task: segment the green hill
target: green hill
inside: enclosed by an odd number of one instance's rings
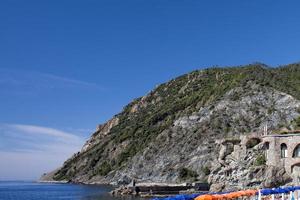
[[[100,126],[87,142],[81,151],[65,162],[52,178],[56,180],[69,180],[74,182],[95,183],[127,183],[133,178],[143,181],[166,182],[180,182],[197,180],[202,181],[207,181],[208,177],[212,175],[213,167],[217,161],[220,148],[216,141],[226,138],[234,138],[238,136],[261,130],[264,124],[268,123],[270,130],[277,130],[282,127],[296,128],[296,121],[300,111],[298,105],[300,98],[300,64],[293,64],[276,68],[271,68],[259,63],[250,65],[235,67],[213,68],[194,71],[171,80],[158,86],[145,96],[136,99],[124,107],[123,111],[116,115],[106,123]],[[283,102],[279,104],[275,102]]]

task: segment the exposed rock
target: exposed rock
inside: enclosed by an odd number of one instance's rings
[[[220,68],[195,71],[172,80],[157,87],[145,96],[136,100],[124,107],[123,111],[101,126],[97,130],[87,142],[81,151],[65,162],[63,166],[54,174],[53,179],[58,180],[69,180],[74,182],[95,183],[127,183],[134,179],[145,182],[158,182],[177,183],[199,181],[212,183],[212,190],[225,190],[235,188],[265,185],[283,184],[289,181],[289,177],[278,169],[270,169],[264,165],[254,164],[263,151],[261,145],[252,144],[247,145],[242,136],[249,136],[253,133],[260,133],[267,124],[270,131],[286,127],[290,129],[296,128],[294,122],[300,115],[300,93],[299,84],[300,76],[300,65],[296,64],[289,66],[273,69],[258,65],[251,65],[239,68]],[[180,172],[184,168],[187,172],[184,177],[180,176]],[[266,181],[267,176],[271,179]]]
[[[265,180],[262,185],[264,187],[268,188],[277,187],[288,183],[292,181],[292,178],[288,175],[286,173],[284,169],[285,168],[279,168],[275,166],[269,166],[266,171],[264,175],[265,179]]]
[[[53,183],[57,183],[57,182],[61,183],[65,183],[69,181],[57,181],[53,179],[53,178],[55,174],[56,173],[57,173],[59,169],[56,169],[56,170],[46,173],[45,173],[40,177],[39,182]]]
[[[135,192],[132,190],[132,188],[125,186],[121,185],[123,186],[121,186],[118,188],[112,191],[111,194],[114,196],[122,196],[127,195],[131,195]]]
[[[230,154],[226,155],[222,163],[224,167],[217,167],[213,170],[208,179],[209,183],[214,187],[211,187],[211,191],[217,191],[221,188],[220,183],[224,183],[222,190],[234,190],[253,186],[270,187],[276,187],[280,185],[284,185],[292,181],[291,177],[286,173],[284,168],[273,166],[268,166],[264,163],[258,163],[258,157],[262,155],[263,151],[263,144],[261,143],[251,148],[234,148],[234,151]],[[236,146],[240,146],[242,144],[235,144]],[[220,154],[224,152],[221,150]],[[248,137],[242,136],[240,136],[246,138]]]
[[[225,188],[225,183],[213,183],[212,185],[211,183],[210,189],[211,191],[220,192]]]
[[[94,146],[100,142],[101,138],[106,136],[106,135],[110,133],[110,131],[114,126],[118,125],[119,121],[119,118],[117,117],[115,117],[113,118],[107,122],[103,124],[99,125],[98,126],[96,131],[92,136],[84,145],[82,148],[81,153],[85,152],[86,151],[91,147]]]
[[[141,180],[149,180],[161,182],[175,182],[179,181],[178,170],[183,167],[186,167],[197,172],[200,180],[205,180],[205,175],[202,170],[202,166],[211,166],[218,162],[224,166],[229,165],[229,167],[220,172],[222,176],[215,179],[215,182],[226,181],[233,186],[228,185],[225,187],[232,187],[243,179],[247,175],[247,171],[253,165],[253,161],[259,152],[246,152],[246,146],[239,146],[239,139],[229,139],[218,146],[214,141],[225,137],[221,132],[217,134],[221,127],[228,125],[232,128],[226,135],[239,135],[241,131],[245,132],[249,130],[260,131],[267,122],[270,128],[277,128],[279,124],[299,115],[298,111],[299,103],[296,99],[292,100],[289,95],[284,96],[284,94],[267,88],[262,88],[254,87],[259,91],[251,90],[251,93],[243,92],[238,99],[232,101],[233,95],[236,95],[235,91],[244,91],[239,88],[225,94],[225,98],[214,106],[203,107],[198,113],[191,116],[182,117],[175,121],[173,127],[163,132],[142,152],[134,157],[125,169],[119,171],[123,174],[134,175]],[[270,102],[276,102],[277,100],[281,102],[279,107],[275,106],[273,114],[267,114],[267,112]],[[194,129],[198,133],[203,131],[203,127],[209,127],[205,132],[210,133],[209,137],[204,138],[194,134]],[[254,180],[246,184],[250,185],[264,181],[259,177],[253,177]],[[219,125],[211,123],[220,118]],[[230,173],[228,181],[225,175],[226,173]],[[260,118],[258,125],[255,119]],[[117,174],[113,179],[119,177]],[[281,106],[285,103],[286,107]],[[236,157],[237,154],[242,157]],[[243,162],[245,166],[242,167]]]

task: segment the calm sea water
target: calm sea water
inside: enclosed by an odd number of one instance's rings
[[[61,200],[121,200],[142,200],[137,198],[118,198],[112,197],[109,193],[113,188],[109,186],[93,186],[70,184],[48,184],[31,182],[11,181],[0,181],[0,200]]]

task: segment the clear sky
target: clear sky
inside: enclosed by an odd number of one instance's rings
[[[98,124],[104,122],[117,113],[121,111],[123,106],[135,98],[145,94],[157,85],[177,76],[202,67],[236,65],[260,62],[273,66],[300,61],[300,1],[249,0],[247,1],[235,0],[85,0],[0,0],[0,179],[35,179],[43,172],[59,166],[63,160],[79,149]]]

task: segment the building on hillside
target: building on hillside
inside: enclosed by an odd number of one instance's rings
[[[224,183],[223,187],[227,189],[234,188],[244,188],[249,186],[253,186],[259,183],[269,185],[265,187],[271,187],[277,181],[290,182],[291,177],[294,184],[300,185],[300,130],[296,131],[282,130],[277,135],[265,129],[263,132],[254,132],[241,135],[224,138],[215,141],[218,146],[219,144],[219,151],[217,159],[219,164],[212,167],[213,174],[208,177],[211,184],[219,184],[220,180]]]
[[[279,134],[265,135],[261,137],[262,141],[264,144],[266,159],[266,164],[273,166],[282,166],[285,170],[296,182],[300,183],[300,129],[299,131],[295,131],[284,134]]]

